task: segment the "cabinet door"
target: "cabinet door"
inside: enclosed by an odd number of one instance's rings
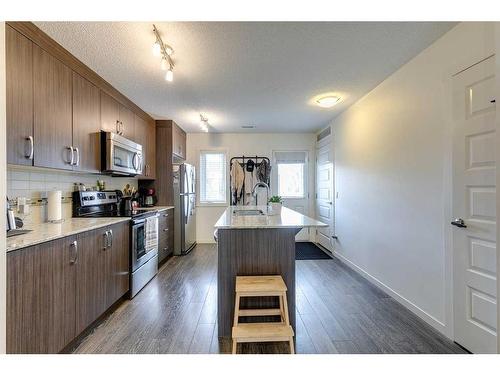
[[[173,122],[172,132],[173,130],[173,153],[177,156],[182,159],[186,159],[186,135],[184,131],[177,125]]]
[[[117,101],[107,94],[101,90],[100,94],[101,112],[101,130],[108,132],[118,133],[119,131],[120,105]]]
[[[120,108],[119,111],[122,134],[123,137],[133,140],[135,139],[134,118],[134,114],[131,110],[124,106],[120,104]]]
[[[74,170],[96,173],[100,171],[100,145],[99,141],[100,119],[100,108],[99,89],[91,83],[73,71],[73,146],[77,149]]]
[[[130,234],[128,221],[108,227],[111,232],[111,245],[106,252],[106,294],[107,306],[109,307],[129,291],[129,259],[130,255],[129,234]]]
[[[148,139],[148,126],[147,122],[140,117],[135,114],[135,139],[134,137],[135,142],[142,145],[143,164],[142,167],[142,177],[148,177],[148,168],[147,166],[149,162],[148,157],[148,150],[150,146]]]
[[[34,85],[33,89],[34,107],[34,165],[44,167],[63,169],[72,169],[71,161],[71,153],[68,148],[72,145],[72,73],[70,69],[38,46],[33,45],[33,69]]]
[[[76,336],[80,333],[100,316],[107,309],[106,302],[106,277],[105,273],[106,253],[105,237],[106,229],[99,229],[86,232],[77,235],[78,251],[78,259],[76,279]]]
[[[77,257],[76,248],[72,246],[75,236],[65,238],[49,242],[12,252],[7,254],[7,353],[56,353],[62,350],[69,342],[75,338],[76,272]]]
[[[173,209],[169,209],[160,213],[159,220],[159,248],[158,261],[161,262],[173,253],[173,224],[174,226],[173,217]]]
[[[147,142],[148,146],[146,152],[146,158],[148,166],[148,176],[151,180],[156,178],[156,126],[154,122],[152,122],[147,124],[148,129],[147,134]]]
[[[27,138],[33,135],[33,75],[32,42],[6,24],[6,93],[7,105],[6,109],[7,113],[7,162],[11,164],[26,165],[32,165],[33,161],[27,157],[30,153],[32,145]]]

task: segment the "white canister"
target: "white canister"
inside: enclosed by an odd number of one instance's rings
[[[47,220],[50,222],[56,222],[61,221],[62,217],[62,195],[61,191],[49,191],[47,199],[48,200],[47,207]]]
[[[271,208],[271,215],[281,215],[282,203],[275,203],[271,202],[270,204]]]

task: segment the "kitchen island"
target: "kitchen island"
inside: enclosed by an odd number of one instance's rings
[[[218,337],[231,337],[231,331],[233,323],[235,292],[235,276],[264,275],[281,275],[287,286],[287,295],[291,325],[295,331],[295,236],[302,228],[327,226],[325,224],[287,208],[283,207],[280,215],[268,215],[266,206],[229,206],[215,224],[218,252]],[[241,308],[277,308],[277,300],[272,297],[251,298],[242,303]],[[267,317],[271,322],[273,317]]]

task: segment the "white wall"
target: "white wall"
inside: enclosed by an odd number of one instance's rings
[[[309,151],[308,185],[311,198],[314,192],[315,154],[315,135],[313,134],[239,134],[195,133],[187,134],[187,162],[194,165],[199,169],[199,154],[200,150],[208,150],[215,149],[227,151],[228,171],[229,174],[229,161],[231,157],[244,155],[249,156],[256,155],[269,157],[272,161],[272,152],[280,150],[300,150]],[[213,226],[224,210],[227,206],[197,206],[197,242],[202,243],[206,243],[213,242]],[[309,215],[313,215],[313,208],[312,199],[309,199]],[[274,193],[277,193],[273,190],[275,186],[270,186]]]
[[[451,75],[493,53],[493,24],[461,23],[401,68],[331,123],[334,136],[333,148],[336,164],[336,189],[339,195],[336,201],[336,233],[339,239],[336,249],[338,255],[381,286],[432,325],[452,337],[452,280],[451,235],[449,223],[451,216]]]
[[[0,21],[0,182],[0,214],[0,228],[5,228],[6,224],[5,206],[5,202],[4,198],[6,194],[6,141],[6,87],[5,76],[6,72],[5,67],[5,23]],[[6,250],[6,238],[5,229],[0,230],[0,320],[0,353],[6,353]]]

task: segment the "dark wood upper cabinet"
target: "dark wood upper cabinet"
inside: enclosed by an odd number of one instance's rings
[[[41,244],[7,254],[7,353],[56,353],[63,349],[75,336],[76,295],[75,291],[76,279],[76,249],[73,245],[74,235],[65,238]]]
[[[99,141],[100,121],[100,90],[94,85],[73,71],[73,145],[76,149],[74,170],[95,173],[99,172],[100,168],[100,145]]]
[[[7,148],[7,160],[8,164],[27,165],[86,172],[98,173],[100,169],[100,149],[96,134],[101,130],[117,133],[132,140],[136,140],[135,121],[136,115],[148,122],[155,122],[151,117],[33,24],[28,22],[6,22],[6,50]],[[153,152],[155,147],[149,147],[148,154],[144,156],[150,160],[147,165],[147,178],[154,178],[155,173]]]
[[[120,126],[119,122],[120,114],[120,105],[117,101],[107,94],[101,90],[100,94],[101,112],[101,130],[108,132],[120,133]]]
[[[135,139],[135,135],[134,112],[129,109],[120,103],[119,116],[122,136],[129,139],[133,140]]]
[[[72,160],[75,154],[70,151],[72,144],[72,73],[70,69],[38,46],[33,44],[33,88],[34,110],[33,114],[34,122],[34,166],[64,169],[73,169]]]
[[[147,134],[148,134],[147,142],[148,146],[146,151],[146,157],[148,164],[148,178],[152,179],[156,179],[156,126],[154,122],[150,122],[147,124],[148,128]]]
[[[33,137],[33,62],[32,52],[33,43],[28,39],[11,27],[7,25],[5,30],[6,34],[6,94],[7,104],[6,108],[7,116],[7,162],[11,164],[26,165],[33,165],[33,160],[29,156],[33,146],[29,137]]]
[[[129,109],[109,95],[101,90],[101,129],[108,132],[113,132],[121,135],[128,139],[135,140],[135,135],[134,112]]]
[[[174,155],[183,160],[187,159],[186,158],[186,134],[176,123],[172,121],[172,151]]]
[[[141,177],[148,179],[154,179],[156,175],[156,128],[153,122],[148,122],[135,114],[135,141],[143,146],[143,172]]]
[[[134,120],[135,124],[135,135],[134,139],[137,143],[142,145],[142,155],[143,159],[142,172],[142,177],[147,177],[147,169],[148,157],[147,153],[148,147],[147,130],[148,132],[147,123],[143,119],[136,115]]]

